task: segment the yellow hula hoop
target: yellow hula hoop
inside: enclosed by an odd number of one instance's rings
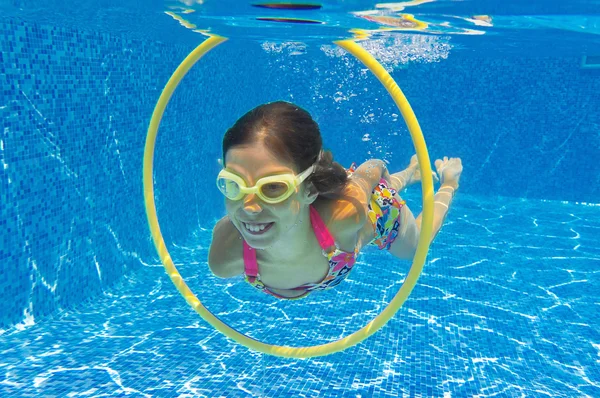
[[[418,159],[422,178],[423,206],[423,216],[418,244],[411,268],[403,284],[396,295],[385,309],[369,323],[361,329],[336,341],[320,345],[301,347],[279,346],[264,343],[238,332],[220,320],[205,307],[189,288],[177,270],[169,254],[160,230],[154,199],[153,180],[153,160],[156,137],[162,116],[173,93],[181,80],[189,70],[203,55],[227,39],[219,36],[211,36],[189,54],[172,75],[158,100],[151,119],[145,145],[143,173],[144,194],[147,217],[156,249],[169,277],[191,307],[206,321],[223,334],[240,344],[257,351],[275,356],[297,358],[306,358],[326,355],[344,350],[359,343],[379,330],[400,308],[412,291],[421,273],[429,247],[433,218],[433,183],[429,157],[424,139],[416,117],[403,93],[393,79],[374,57],[356,43],[350,40],[338,41],[334,43],[343,48],[365,64],[387,89],[398,107],[409,129]]]

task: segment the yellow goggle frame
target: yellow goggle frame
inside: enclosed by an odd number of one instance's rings
[[[255,194],[263,201],[270,204],[280,203],[290,197],[295,190],[314,170],[314,164],[298,175],[290,174],[283,174],[264,177],[258,180],[254,186],[248,187],[245,181],[239,176],[231,172],[224,169],[219,173],[216,183],[219,190],[230,200],[237,201],[249,194]],[[283,187],[274,187],[272,196],[270,196],[262,190],[269,184],[283,184],[286,190],[282,190]],[[229,184],[235,184],[235,187]]]

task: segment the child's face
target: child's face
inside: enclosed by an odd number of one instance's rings
[[[298,224],[300,212],[311,203],[305,183],[302,183],[290,197],[279,203],[271,204],[263,202],[256,194],[249,194],[237,201],[226,199],[226,211],[231,221],[249,245],[256,249],[263,249],[270,246],[277,241],[287,232]],[[300,171],[295,170],[293,165],[283,162],[270,153],[261,141],[250,145],[233,147],[226,154],[225,163],[226,169],[242,178],[248,187],[254,186],[258,180],[264,177],[281,174],[292,174],[297,175]]]

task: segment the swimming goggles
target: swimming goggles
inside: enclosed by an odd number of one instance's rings
[[[291,173],[264,177],[258,180],[254,186],[248,187],[242,178],[224,169],[220,172],[217,178],[217,188],[229,199],[235,201],[242,199],[246,194],[255,194],[263,201],[270,204],[278,203],[287,199],[295,190],[314,170],[315,166],[313,165],[297,176]]]

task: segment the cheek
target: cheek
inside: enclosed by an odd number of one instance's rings
[[[277,209],[277,213],[283,217],[281,218],[285,218],[294,223],[300,212],[300,202],[296,200],[292,199],[287,201],[286,201]]]
[[[226,200],[225,207],[226,213],[231,216],[235,214],[237,212],[240,207],[241,201],[234,201]]]

